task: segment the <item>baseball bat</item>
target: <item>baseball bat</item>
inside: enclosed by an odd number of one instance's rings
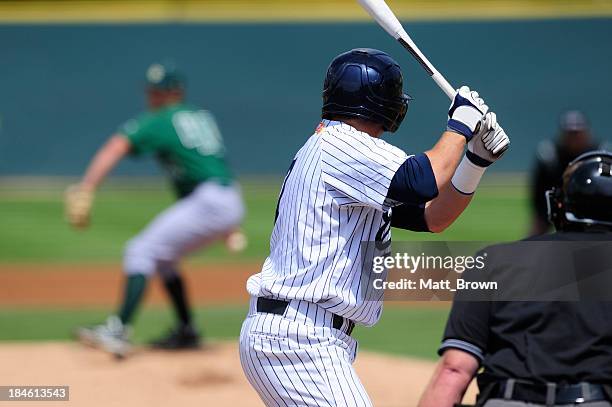
[[[455,97],[456,91],[443,76],[424,55],[410,37],[403,27],[400,22],[384,0],[358,0],[362,6],[378,23],[386,32],[397,40],[420,64],[437,84],[451,100]]]

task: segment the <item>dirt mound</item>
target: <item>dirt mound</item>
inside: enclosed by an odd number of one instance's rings
[[[7,385],[70,385],[70,402],[53,402],[54,406],[72,406],[107,407],[112,406],[149,407],[177,405],[182,407],[223,406],[261,406],[261,402],[242,374],[236,344],[232,342],[216,343],[203,350],[183,353],[166,353],[143,350],[122,361],[117,361],[103,352],[72,343],[1,343],[0,348],[0,383]],[[356,363],[356,368],[375,405],[385,407],[414,406],[434,367],[433,363],[405,358],[361,352]],[[19,402],[20,407],[37,406],[41,403]]]

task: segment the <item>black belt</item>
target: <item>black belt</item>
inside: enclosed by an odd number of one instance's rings
[[[284,315],[286,310],[289,305],[288,301],[274,299],[262,297],[257,297],[257,312],[268,313],[280,315]],[[343,325],[345,321],[347,322],[346,329],[343,331],[350,336],[353,330],[355,325],[353,321],[345,318],[333,313],[333,328],[341,330]]]
[[[603,385],[586,383],[569,385],[541,384],[525,382],[516,380],[512,384],[510,380],[500,383],[496,398],[502,398],[538,404],[548,405],[557,404],[570,404],[610,400]],[[508,390],[508,386],[514,387]]]

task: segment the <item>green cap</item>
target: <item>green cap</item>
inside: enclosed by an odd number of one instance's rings
[[[176,68],[173,64],[163,63],[154,63],[146,70],[146,77],[147,85],[150,87],[163,90],[183,89],[185,80],[183,76]]]

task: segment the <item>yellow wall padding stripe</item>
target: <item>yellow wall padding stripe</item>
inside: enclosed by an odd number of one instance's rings
[[[327,1],[321,0],[236,0],[218,1],[175,0],[77,1],[0,1],[0,23],[153,23],[176,22],[274,22],[369,21],[370,17],[359,6],[356,1],[346,0]],[[424,0],[387,0],[390,6],[402,20],[455,20],[526,19],[576,17],[612,17],[612,0]]]

